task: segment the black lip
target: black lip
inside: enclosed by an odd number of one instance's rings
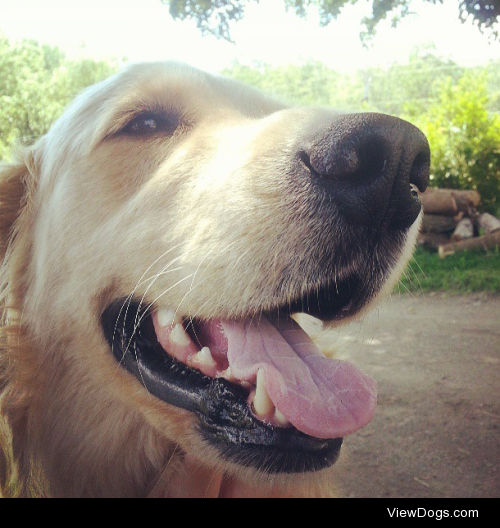
[[[259,421],[252,415],[247,402],[247,394],[242,388],[223,379],[212,379],[170,357],[151,336],[154,332],[151,317],[142,310],[139,303],[121,300],[112,304],[104,311],[101,321],[105,336],[117,361],[143,384],[150,393],[166,403],[194,413],[199,419],[199,430],[204,440],[216,448],[223,458],[242,466],[255,468],[269,473],[280,474],[315,472],[332,466],[338,459],[343,439],[322,440],[308,436],[293,428],[288,429],[276,428]]]
[[[362,288],[362,281],[359,276],[354,274],[350,277],[333,285],[327,286],[312,292],[305,298],[298,299],[290,304],[289,312],[294,313],[305,313],[322,320],[328,322],[347,318],[358,312],[368,301],[368,292]]]

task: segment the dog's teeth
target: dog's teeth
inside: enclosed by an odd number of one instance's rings
[[[278,426],[285,427],[286,427],[290,426],[290,423],[280,411],[276,407],[275,414],[275,420]]]
[[[274,410],[274,405],[269,396],[266,389],[265,384],[265,375],[263,370],[259,370],[257,374],[256,391],[255,396],[253,402],[254,409],[257,416],[261,416],[265,417],[270,415]]]
[[[171,327],[175,323],[177,324],[181,322],[179,318],[174,311],[165,309],[160,309],[157,313],[157,319],[158,323],[162,328]]]
[[[184,347],[188,346],[192,342],[189,336],[186,332],[181,324],[176,324],[170,333],[169,338],[171,342],[180,346]]]
[[[214,360],[209,347],[205,347],[193,357],[193,361],[202,365],[209,367],[216,367],[217,365],[216,361]]]
[[[231,367],[228,367],[227,369],[220,373],[220,377],[226,379],[226,380],[235,383],[233,382],[237,381],[235,377],[233,376],[232,372]]]

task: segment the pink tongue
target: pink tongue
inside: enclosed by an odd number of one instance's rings
[[[270,399],[292,425],[302,432],[316,438],[329,439],[340,438],[353,433],[368,424],[374,416],[377,398],[377,383],[350,363],[326,358],[302,329],[291,319],[275,321],[263,317],[256,321],[250,319],[242,322],[219,321],[228,341],[228,360],[233,374],[238,380],[255,382],[258,369],[263,369],[265,376],[265,383]]]

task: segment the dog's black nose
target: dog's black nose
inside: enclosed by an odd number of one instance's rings
[[[368,226],[404,229],[411,226],[420,214],[421,207],[416,190],[424,192],[429,182],[430,150],[427,139],[419,129],[407,122],[397,118],[381,114],[362,113],[341,116],[319,137],[314,139],[308,148],[301,150],[300,157],[319,186],[328,192],[329,198],[340,212],[351,222]]]

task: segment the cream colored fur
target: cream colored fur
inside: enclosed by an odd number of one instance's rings
[[[82,94],[44,138],[18,156],[13,164],[0,169],[0,238],[2,314],[0,381],[0,488],[5,496],[175,496],[192,468],[255,484],[266,495],[323,496],[331,495],[330,472],[308,477],[273,478],[220,461],[216,451],[205,445],[196,432],[194,416],[156,400],[113,359],[100,327],[100,316],[109,302],[132,293],[187,314],[205,318],[244,316],[289,300],[300,288],[311,289],[302,276],[309,252],[302,242],[307,239],[320,246],[321,229],[307,218],[292,222],[290,212],[300,210],[301,197],[289,192],[284,182],[294,138],[309,128],[327,126],[335,114],[321,109],[290,109],[248,87],[176,64],[138,65]],[[136,108],[159,107],[178,116],[181,125],[172,138],[146,140],[115,135]],[[416,235],[412,233],[401,266],[409,259]],[[278,282],[286,262],[296,263],[287,269],[288,282]]]

